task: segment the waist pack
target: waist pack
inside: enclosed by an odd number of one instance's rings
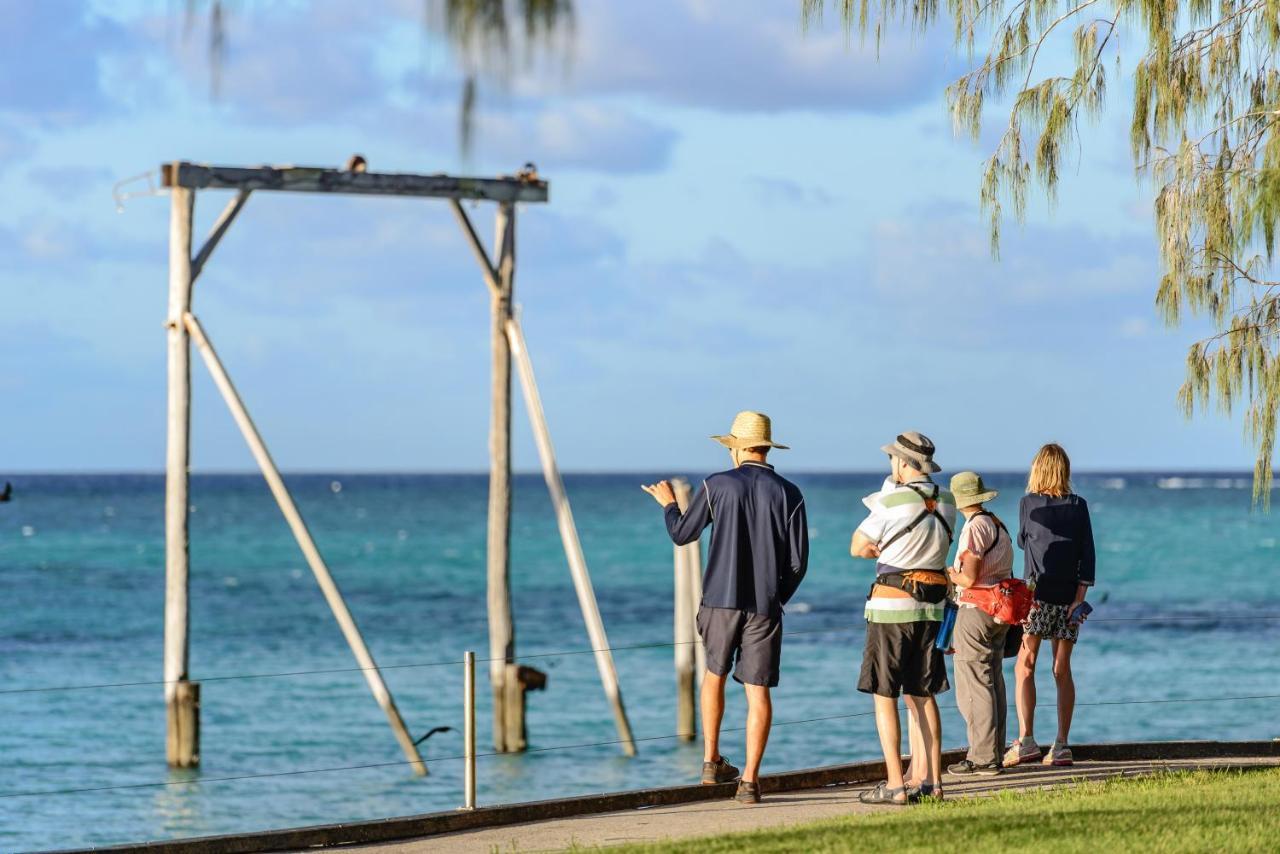
[[[927,570],[908,570],[879,574],[872,585],[872,592],[877,584],[904,591],[917,601],[933,604],[941,603],[946,597],[947,587],[946,575],[939,571]],[[872,597],[869,591],[868,598]]]
[[[973,605],[999,622],[1015,626],[1025,620],[1032,607],[1034,600],[1032,591],[1022,580],[1010,578],[1005,579],[990,587],[961,589],[958,598],[959,603]]]

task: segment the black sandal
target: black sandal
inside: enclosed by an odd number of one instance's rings
[[[881,781],[873,789],[860,793],[859,800],[863,804],[906,806],[910,801],[906,785],[896,788],[889,788],[886,781]],[[900,794],[903,800],[895,800]]]

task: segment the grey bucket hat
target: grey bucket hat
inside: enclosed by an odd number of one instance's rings
[[[898,435],[892,444],[882,446],[881,450],[890,455],[896,457],[917,470],[926,473],[935,473],[942,470],[933,460],[935,445],[928,437],[916,431],[908,431]]]

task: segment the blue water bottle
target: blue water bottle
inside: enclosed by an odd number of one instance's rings
[[[946,653],[951,648],[958,607],[952,600],[946,599],[944,609],[935,644],[936,648]]]

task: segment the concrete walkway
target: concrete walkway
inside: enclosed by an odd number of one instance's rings
[[[456,852],[530,852],[563,850],[573,845],[590,848],[703,836],[781,826],[853,814],[896,809],[862,805],[857,795],[870,787],[863,785],[838,785],[817,789],[767,794],[759,805],[743,806],[729,799],[672,806],[664,806],[448,834],[412,841],[363,846],[343,846],[343,850],[371,854],[452,854]],[[1012,769],[999,777],[971,778],[964,782],[948,776],[944,781],[947,798],[976,797],[1002,790],[1044,788],[1080,781],[1151,774],[1170,770],[1254,768],[1280,765],[1276,758],[1233,758],[1156,761],[1082,761],[1069,768],[1048,768],[1039,765]]]

